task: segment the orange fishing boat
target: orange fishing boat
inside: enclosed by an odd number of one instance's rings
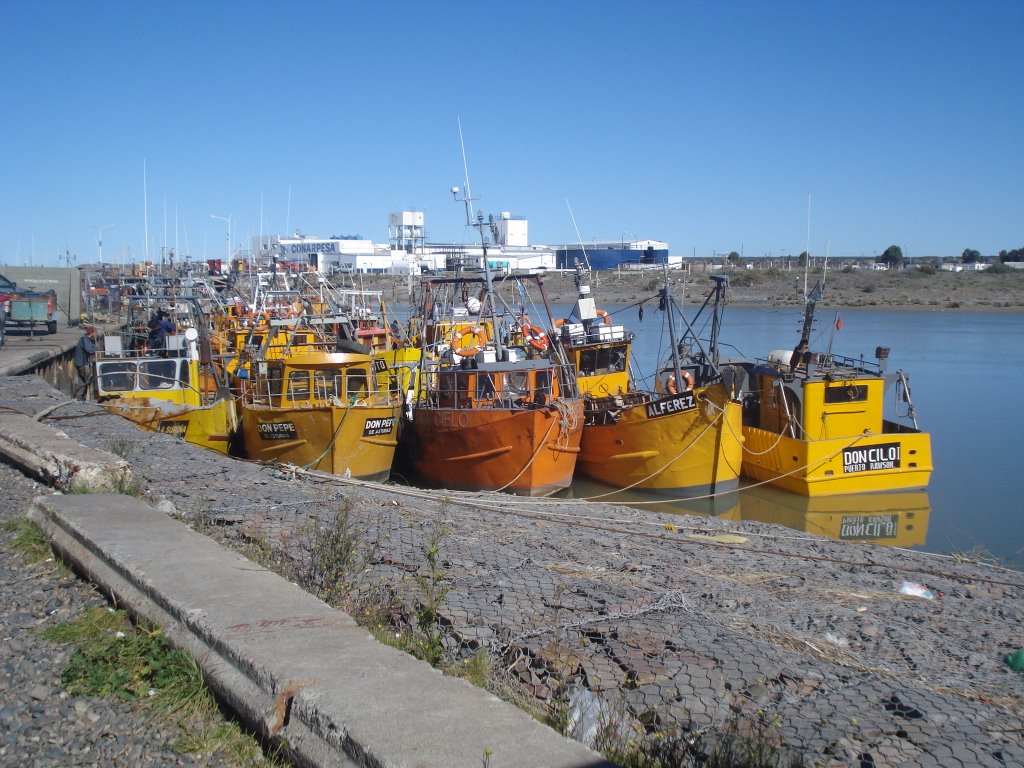
[[[570,486],[578,457],[583,424],[583,400],[578,396],[572,371],[557,348],[530,321],[526,309],[495,301],[489,277],[432,278],[424,281],[424,339],[419,390],[413,408],[411,453],[414,470],[424,482],[433,486],[464,490],[492,490],[528,496],[545,496]],[[532,274],[512,281],[517,286],[533,281],[540,290],[540,278]],[[461,312],[453,313],[453,298],[466,296]]]

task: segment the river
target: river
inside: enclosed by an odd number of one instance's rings
[[[841,538],[865,538],[942,553],[984,552],[1013,567],[1024,568],[1024,522],[1021,496],[1024,489],[1024,468],[1014,458],[1013,442],[1024,433],[1024,412],[1013,403],[1024,390],[1024,314],[866,310],[842,310],[840,330],[835,330],[835,311],[819,308],[812,349],[824,350],[832,333],[832,352],[872,360],[877,345],[891,348],[887,370],[901,369],[909,375],[919,426],[931,434],[934,470],[927,492],[842,497],[814,501],[762,487],[703,504],[656,505],[660,509],[707,512],[737,519],[756,519]],[[726,307],[720,336],[724,354],[764,357],[771,349],[792,349],[798,339],[803,310],[795,308]],[[642,322],[636,307],[614,312],[614,321],[635,332],[634,357],[649,372],[652,362],[664,356],[662,328],[666,314],[647,304]],[[577,497],[590,497],[608,490],[580,480],[572,490]]]

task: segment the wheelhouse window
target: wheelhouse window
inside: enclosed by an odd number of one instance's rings
[[[314,395],[316,399],[327,401],[339,397],[341,388],[340,375],[333,371],[314,371]]]
[[[478,400],[492,400],[495,396],[495,388],[493,376],[487,373],[478,373],[476,382],[477,386],[476,396]]]
[[[839,385],[832,385],[827,387],[824,394],[824,402],[827,404],[838,404],[856,402],[865,402],[867,399],[867,386],[854,384],[843,384]]]
[[[506,375],[506,395],[512,398],[520,398],[528,396],[529,392],[529,374],[526,372],[512,372]]]
[[[139,381],[141,389],[154,390],[173,389],[177,381],[177,369],[178,361],[171,359],[156,359],[139,362]]]
[[[105,392],[114,392],[131,391],[135,389],[136,365],[132,362],[109,362],[100,365],[98,375],[101,390]]]
[[[541,370],[536,373],[536,397],[543,402],[546,402],[548,397],[552,396],[552,375],[550,370]]]
[[[615,373],[625,370],[625,355],[621,349],[613,347],[611,348],[582,350],[579,356],[579,370],[582,375],[589,375]]]
[[[349,369],[346,373],[346,396],[350,401],[359,399],[363,399],[367,397],[368,389],[368,379],[365,370],[359,369]]]
[[[310,373],[306,370],[294,370],[289,372],[288,381],[288,397],[292,400],[305,400],[309,398],[310,392]]]

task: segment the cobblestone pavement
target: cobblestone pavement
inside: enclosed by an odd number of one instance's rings
[[[92,587],[50,561],[31,566],[12,548],[13,532],[0,529],[0,747],[0,766],[34,767],[79,766],[221,766],[222,760],[182,756],[172,751],[172,743],[182,735],[172,728],[152,724],[129,704],[108,699],[67,695],[61,684],[61,673],[72,651],[69,647],[57,645],[38,636],[42,629],[72,620],[94,605],[106,605],[106,600]],[[34,496],[52,492],[0,462],[0,522],[22,516]]]
[[[367,594],[396,596],[410,618],[431,574],[427,552],[432,541],[439,549],[437,573],[447,591],[441,611],[448,654],[458,658],[485,647],[525,690],[542,701],[584,689],[652,728],[674,723],[701,730],[724,727],[740,712],[762,711],[785,744],[801,751],[807,765],[900,766],[933,765],[1024,766],[1024,677],[1002,662],[1024,639],[1024,575],[989,565],[882,547],[832,542],[774,526],[657,513],[597,504],[422,492],[400,486],[362,487],[219,457],[164,436],[144,433],[86,403],[55,410],[48,422],[88,445],[109,449],[114,440],[128,448],[128,459],[152,501],[232,546],[257,537],[308,569],[315,528],[328,525],[343,511],[369,553],[360,581]],[[63,398],[41,381],[25,378],[16,389],[0,381],[0,405],[32,414]],[[903,580],[925,583],[940,594],[933,600],[899,594]]]

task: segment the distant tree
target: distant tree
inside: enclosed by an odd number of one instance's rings
[[[1019,249],[1008,250],[1001,250],[999,253],[999,261],[1003,263],[1008,262],[1013,262],[1024,261],[1024,248],[1017,248]]]
[[[965,249],[962,254],[961,259],[962,263],[967,264],[983,262],[982,254],[977,250],[973,249]]]
[[[805,251],[800,254],[798,258],[798,262],[799,266],[806,266],[809,256],[809,254]]]
[[[727,260],[733,265],[737,265],[740,261],[740,257],[739,252],[733,251],[728,254]]]
[[[902,249],[896,245],[890,245],[876,260],[877,263],[885,263],[889,268],[898,267],[902,264],[903,258]]]

